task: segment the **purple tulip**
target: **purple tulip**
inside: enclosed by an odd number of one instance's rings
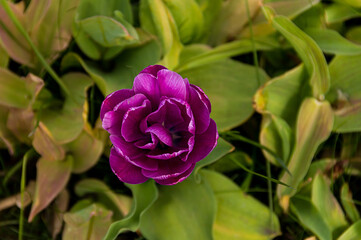
[[[165,185],[172,185],[182,181],[190,175],[194,168],[196,163],[206,157],[217,144],[218,134],[214,120],[210,119],[211,105],[209,100],[205,93],[198,87],[189,83],[187,79],[183,79],[180,75],[160,65],[152,65],[144,69],[135,77],[132,89],[122,89],[108,95],[102,104],[100,114],[103,126],[110,134],[110,139],[113,144],[110,155],[110,165],[113,171],[121,181],[132,184],[137,184],[145,182],[150,178],[154,179],[157,183]]]

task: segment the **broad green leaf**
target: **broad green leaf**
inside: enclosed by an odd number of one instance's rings
[[[79,135],[83,129],[86,116],[84,113],[87,109],[86,108],[87,104],[86,99],[86,94],[87,90],[90,86],[92,84],[92,80],[86,75],[81,73],[70,73],[63,76],[62,79],[64,83],[70,90],[71,96],[66,99],[61,109],[48,108],[40,112],[40,121],[46,126],[55,142],[62,144],[67,143],[76,139]]]
[[[349,185],[346,181],[342,186],[340,195],[340,199],[344,210],[345,210],[347,216],[351,221],[355,223],[360,220],[360,215],[357,208],[356,207],[354,201],[352,197],[352,193],[349,188]]]
[[[160,59],[160,49],[158,43],[154,40],[153,40],[137,48],[125,50],[115,60],[114,58],[115,66],[110,70],[104,70],[97,64],[93,62],[85,61],[78,55],[74,53],[70,53],[63,58],[62,65],[63,69],[68,67],[80,64],[96,83],[104,95],[107,95],[117,90],[127,88],[132,88],[132,84],[135,76],[142,70],[149,65],[156,64]]]
[[[269,81],[262,87],[258,90],[254,98],[254,106],[256,110],[260,113],[265,113],[269,112],[274,115],[283,119],[292,127],[295,125],[296,120],[297,116],[297,112],[304,96],[305,92],[304,86],[306,85],[307,76],[303,65],[301,65],[291,70],[280,76],[276,77]]]
[[[291,150],[291,148],[293,141],[292,131],[288,124],[283,119],[267,113],[262,115],[263,116],[260,134],[259,139],[260,137],[260,143],[274,152],[284,160],[285,164],[287,164]],[[274,164],[279,165],[275,157],[266,151],[262,150],[263,153],[267,160],[268,160]]]
[[[202,168],[215,162],[222,157],[235,149],[235,147],[220,137],[218,140],[218,141],[217,145],[207,157],[200,161],[196,163],[194,174],[197,174],[201,168]]]
[[[214,63],[205,65],[187,70],[179,72],[183,77],[188,78],[191,83],[201,87],[209,98],[212,104],[212,111],[211,116],[216,122],[219,131],[224,131],[237,126],[248,119],[253,114],[252,102],[252,98],[258,87],[257,74],[260,78],[261,84],[265,81],[267,77],[265,73],[260,69],[257,71],[255,67],[237,62],[229,59],[225,59]]]
[[[222,7],[216,21],[214,23],[209,36],[209,45],[214,46],[219,45],[228,41],[235,39],[249,21],[246,5],[246,1],[248,1],[248,5],[249,9],[250,17],[252,17],[259,11],[260,5],[258,0],[229,0],[231,1],[225,1],[222,3]]]
[[[330,24],[341,22],[352,18],[359,17],[360,15],[355,9],[345,4],[334,3],[325,7],[325,18],[327,23]]]
[[[9,62],[9,56],[4,47],[1,41],[1,35],[0,37],[0,68],[6,68]]]
[[[97,201],[107,206],[107,208],[112,210],[114,214],[113,219],[118,219],[122,218],[125,214],[129,212],[129,205],[128,199],[124,197],[120,198],[119,195],[115,194],[105,183],[97,179],[92,179],[88,178],[82,180],[75,185],[75,192],[79,197],[83,197],[90,194],[95,194],[97,197]]]
[[[159,197],[155,202],[144,214],[141,218],[140,229],[143,235],[150,240],[166,240],[170,239],[177,240],[194,239],[205,240],[212,239],[212,225],[214,220],[216,209],[216,201],[212,190],[205,180],[197,183],[194,178],[191,177],[173,186],[159,186]]]
[[[337,240],[358,240],[360,238],[361,234],[361,220],[359,220],[348,228]]]
[[[196,42],[203,35],[204,31],[203,27],[204,23],[203,15],[200,8],[195,0],[164,0],[164,2],[173,17],[176,24],[181,42],[185,44],[188,44],[192,42]]]
[[[34,95],[33,88],[31,82],[30,84],[24,79],[19,77],[5,68],[0,68],[0,104],[4,106],[10,107],[21,108],[27,108],[33,100]]]
[[[202,12],[203,18],[203,28],[204,30],[201,39],[202,42],[206,42],[210,33],[211,30],[217,18],[222,6],[222,0],[196,0]]]
[[[335,197],[331,192],[329,184],[326,183],[327,179],[322,174],[318,173],[313,180],[312,189],[312,201],[313,205],[317,208],[320,214],[325,221],[329,227],[333,234],[337,236],[345,230],[348,225],[343,212],[340,206]]]
[[[96,164],[100,157],[103,151],[103,142],[94,137],[94,135],[89,131],[83,130],[77,138],[73,141],[67,144],[65,147],[68,151],[70,151],[74,159],[72,171],[74,173],[81,173],[86,171]]]
[[[240,166],[235,163],[232,159],[236,159],[237,161],[238,162],[245,166],[250,166],[253,164],[252,160],[246,153],[239,151],[235,151],[226,155],[218,160],[214,163],[210,165],[207,169],[223,173],[223,172],[227,172],[235,170],[240,169]]]
[[[321,240],[332,240],[332,235],[331,231],[319,212],[315,206],[308,200],[299,198],[297,197],[292,198],[290,207],[292,212],[297,216],[301,223],[304,227],[310,230]]]
[[[46,208],[65,187],[70,177],[73,159],[69,154],[64,160],[60,161],[52,161],[44,158],[40,158],[37,163],[37,167],[36,188],[32,206],[29,217],[30,223],[36,215],[41,211]]]
[[[65,227],[63,232],[62,239],[76,239],[99,240],[103,237],[111,223],[112,212],[100,204],[96,203],[92,203],[92,204],[86,207],[80,209],[76,209],[76,204],[70,212],[64,214]]]
[[[217,201],[217,212],[215,221],[213,225],[213,238],[221,240],[225,239],[229,240],[236,239],[244,239],[265,240],[273,238],[280,234],[280,226],[276,215],[270,212],[268,207],[265,206],[257,200],[243,192],[236,184],[226,177],[216,172],[203,170],[202,169],[201,174],[204,178],[211,186],[215,194]]]
[[[150,180],[144,183],[135,185],[126,184],[132,191],[133,196],[133,200],[132,209],[128,215],[123,219],[112,223],[103,239],[106,240],[114,240],[121,233],[127,231],[138,231],[140,224],[140,222],[144,216],[145,212],[154,204],[158,197],[158,190],[153,180]]]
[[[298,54],[304,63],[310,78],[309,80],[313,92],[313,96],[318,99],[323,100],[325,95],[329,89],[330,85],[330,75],[326,61],[324,56],[321,50],[312,38],[311,38],[295,25],[292,21],[287,18],[283,16],[274,16],[270,8],[264,7],[263,9],[268,20],[272,22],[273,27],[281,33],[290,43],[295,49]]]
[[[346,34],[347,39],[349,39],[349,40],[358,44],[361,44],[361,27],[359,26],[355,26],[357,27],[350,28],[350,29]]]
[[[307,174],[304,179],[307,181],[309,179],[313,179],[316,175],[318,172],[325,173],[331,172],[337,162],[337,159],[329,158],[325,158],[327,159],[322,159],[315,161],[312,162],[310,166]]]
[[[52,135],[46,127],[42,122],[40,122],[35,131],[34,136],[32,143],[33,146],[36,151],[44,158],[49,161],[63,160],[65,157],[65,149],[60,145],[56,143],[52,136]]]
[[[361,59],[361,55],[354,56],[336,56],[329,65],[331,76],[331,88],[330,93],[327,97],[334,107],[335,117],[335,122],[333,130],[340,133],[353,132],[361,130],[361,123],[359,120],[361,116],[361,69],[358,64]]]
[[[331,132],[333,124],[333,113],[330,104],[326,101],[321,102],[313,98],[306,98],[303,102],[298,113],[295,135],[295,140],[293,150],[287,167],[292,175],[285,172],[281,174],[280,181],[290,185],[292,188],[281,185],[277,185],[277,194],[280,201],[280,205],[287,210],[289,198],[295,194],[300,183],[304,178],[308,170],[315,153],[319,145],[328,138]]]
[[[361,54],[361,45],[354,44],[343,37],[336,31],[328,29],[306,29],[305,32],[312,38],[313,38],[320,48],[326,53],[341,55],[356,55]]]
[[[335,2],[339,2],[343,4],[347,4],[353,7],[360,8],[361,8],[361,1],[359,0],[334,0]]]

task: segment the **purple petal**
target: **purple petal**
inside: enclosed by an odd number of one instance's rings
[[[157,148],[149,152],[146,156],[153,159],[166,160],[173,161],[172,159],[179,156],[184,153],[188,152],[189,150],[186,148],[178,148],[172,147],[174,148],[170,148],[167,150]]]
[[[165,70],[160,70],[158,73],[158,78],[157,78],[159,86],[161,96],[173,97],[179,99],[186,100],[188,95],[189,84],[188,81],[183,79],[178,73],[169,70],[163,69]]]
[[[180,175],[175,177],[171,177],[166,179],[155,179],[156,182],[163,185],[174,185],[186,179],[192,172],[195,166],[195,164],[193,164],[190,168]]]
[[[105,114],[102,121],[102,127],[106,130],[112,135],[121,135],[121,125],[123,117],[123,114],[121,114],[117,112],[111,111],[109,111],[105,113]]]
[[[193,166],[194,166],[193,162],[187,161],[188,162],[183,162],[183,161],[177,158],[175,158],[168,161],[159,161],[158,164],[158,170],[154,171],[150,171],[148,170],[142,169],[142,174],[147,177],[159,180],[162,180],[179,176]]]
[[[103,102],[101,108],[100,113],[100,117],[102,121],[105,114],[105,113],[111,110],[118,104],[124,100],[134,95],[134,91],[130,89],[122,89],[108,95]]]
[[[145,149],[154,150],[157,146],[159,142],[158,138],[156,136],[149,134],[150,136],[150,140],[146,138],[144,139],[139,140],[133,144],[138,148],[143,149]]]
[[[160,123],[156,123],[149,127],[148,128],[145,132],[150,133],[153,135],[154,135],[162,142],[168,146],[173,146],[173,141],[171,133],[161,124]]]
[[[114,111],[121,112],[124,114],[130,109],[130,108],[139,106],[143,104],[144,100],[146,100],[147,99],[145,95],[141,94],[135,94],[135,95],[131,97],[124,100],[118,104],[114,107]]]
[[[197,91],[200,96],[201,96],[201,100],[206,104],[209,111],[210,113],[211,111],[211,105],[210,101],[208,97],[201,88],[195,85],[191,84],[190,83],[190,87]]]
[[[121,134],[124,138],[126,141],[131,142],[138,140],[144,137],[144,136],[139,127],[142,119],[150,113],[151,109],[150,103],[149,100],[145,100],[141,106],[135,107],[129,109],[124,116],[121,128]]]
[[[156,105],[159,103],[160,93],[160,92],[157,80],[154,76],[148,73],[140,73],[135,77],[133,85],[133,89],[135,93],[141,93],[145,95],[150,99],[152,103]]]
[[[210,112],[207,106],[206,102],[202,101],[202,95],[194,89],[195,88],[190,87],[190,103],[195,121],[196,130],[196,134],[200,134],[206,131],[208,128],[210,121]]]
[[[131,164],[125,160],[122,156],[118,154],[114,148],[112,148],[110,154],[109,160],[111,168],[115,175],[123,182],[131,184],[139,184],[144,182],[148,180],[148,178],[144,176],[141,172],[141,169]]]
[[[147,157],[144,155],[145,151],[146,150],[139,149],[132,144],[125,141],[120,137],[112,135],[111,134],[110,139],[114,146],[114,149],[130,163],[138,167],[149,170],[154,171],[158,169],[158,161]]]
[[[140,72],[141,73],[148,73],[154,76],[155,77],[157,77],[158,70],[159,71],[163,69],[167,69],[167,68],[161,65],[151,65],[147,67]]]
[[[193,151],[191,152],[187,161],[197,162],[203,159],[204,158],[213,150],[217,143],[218,135],[216,124],[212,118],[210,122],[208,129],[202,134],[198,135],[195,136],[195,143],[193,149]]]

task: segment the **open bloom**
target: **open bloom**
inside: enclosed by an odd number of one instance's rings
[[[187,79],[183,79],[180,75],[159,65],[152,65],[144,69],[135,77],[132,89],[122,89],[108,95],[102,104],[100,115],[103,126],[110,134],[110,139],[113,144],[110,155],[110,165],[113,171],[121,181],[132,184],[142,183],[151,178],[160,184],[172,185],[182,181],[190,175],[196,163],[206,157],[217,144],[218,134],[215,122],[210,118],[211,106],[209,99],[200,88],[189,83]]]

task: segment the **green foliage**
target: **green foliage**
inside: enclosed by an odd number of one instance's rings
[[[360,207],[361,147],[360,141],[361,121],[361,2],[357,0],[227,0],[107,0],[26,0],[14,1],[0,0],[0,180],[0,237],[6,239],[147,239],[151,240],[174,239],[184,240],[203,239],[227,240],[240,239],[248,240],[287,239],[357,240],[361,237]],[[194,172],[185,180],[173,186],[158,186],[153,180],[137,185],[121,184],[109,167],[108,158],[111,144],[99,118],[99,110],[104,97],[118,89],[131,88],[135,76],[144,68],[156,64],[162,64],[202,88],[212,103],[211,117],[216,121],[219,134],[218,144],[206,158],[196,164]]]

